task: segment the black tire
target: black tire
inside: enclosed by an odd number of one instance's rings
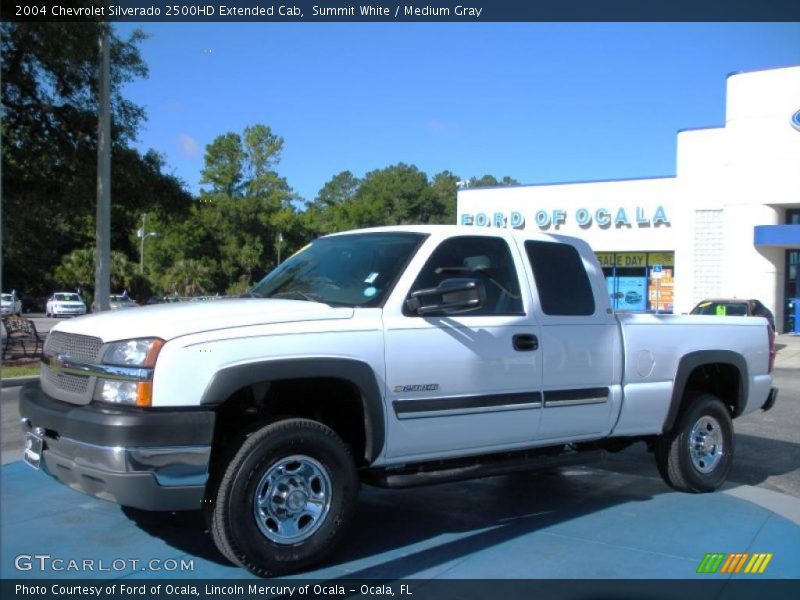
[[[701,394],[695,398],[681,416],[673,431],[660,437],[656,444],[655,453],[656,462],[659,472],[666,483],[678,491],[697,493],[711,492],[717,489],[725,482],[731,467],[734,454],[734,440],[732,420],[729,409],[716,396],[709,394]]]
[[[270,577],[300,570],[324,560],[340,541],[354,511],[359,482],[355,463],[349,449],[332,429],[316,421],[294,418],[271,423],[248,435],[228,463],[222,467],[221,475],[211,486],[207,511],[210,533],[221,553],[234,563],[261,577]]]

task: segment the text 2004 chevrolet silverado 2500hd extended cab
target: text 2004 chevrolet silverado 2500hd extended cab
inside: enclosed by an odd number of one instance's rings
[[[588,244],[574,238],[498,230],[475,231],[453,226],[381,227],[333,235],[314,241],[270,273],[244,299],[157,306],[80,318],[54,326],[45,346],[41,380],[23,389],[19,406],[27,432],[26,460],[73,488],[124,505],[152,510],[205,509],[214,541],[226,557],[260,576],[305,568],[328,555],[353,515],[359,481],[388,486],[406,486],[568,463],[639,440],[648,441],[666,483],[679,490],[704,493],[721,486],[730,468],[734,449],[732,418],[773,405],[777,394],[770,384],[775,340],[765,319],[613,314],[602,272]]]

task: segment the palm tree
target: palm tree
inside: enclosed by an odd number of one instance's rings
[[[181,259],[168,269],[164,279],[165,283],[164,287],[167,292],[180,294],[186,296],[194,296],[205,292],[207,287],[211,286],[211,270],[204,262],[193,259]]]
[[[61,263],[55,270],[55,278],[60,284],[70,288],[93,288],[94,274],[95,270],[94,259],[94,252],[92,248],[83,248],[75,250],[63,257]]]

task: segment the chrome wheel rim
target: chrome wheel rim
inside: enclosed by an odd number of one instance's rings
[[[322,526],[330,510],[332,491],[331,479],[326,468],[313,458],[302,455],[294,455],[283,459],[272,465],[261,478],[255,489],[253,505],[256,523],[262,534],[273,542],[280,544],[292,544],[308,539]]]
[[[723,457],[725,452],[723,436],[719,422],[711,416],[702,416],[695,424],[690,432],[689,448],[692,464],[697,471],[706,474],[712,472],[719,464]]]

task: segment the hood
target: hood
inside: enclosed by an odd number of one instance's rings
[[[98,337],[105,342],[135,338],[156,337],[168,340],[185,335],[228,328],[314,320],[348,319],[354,315],[354,309],[350,307],[331,307],[325,304],[294,300],[247,298],[157,305],[140,307],[122,311],[109,311],[77,318],[60,323],[52,330]]]

